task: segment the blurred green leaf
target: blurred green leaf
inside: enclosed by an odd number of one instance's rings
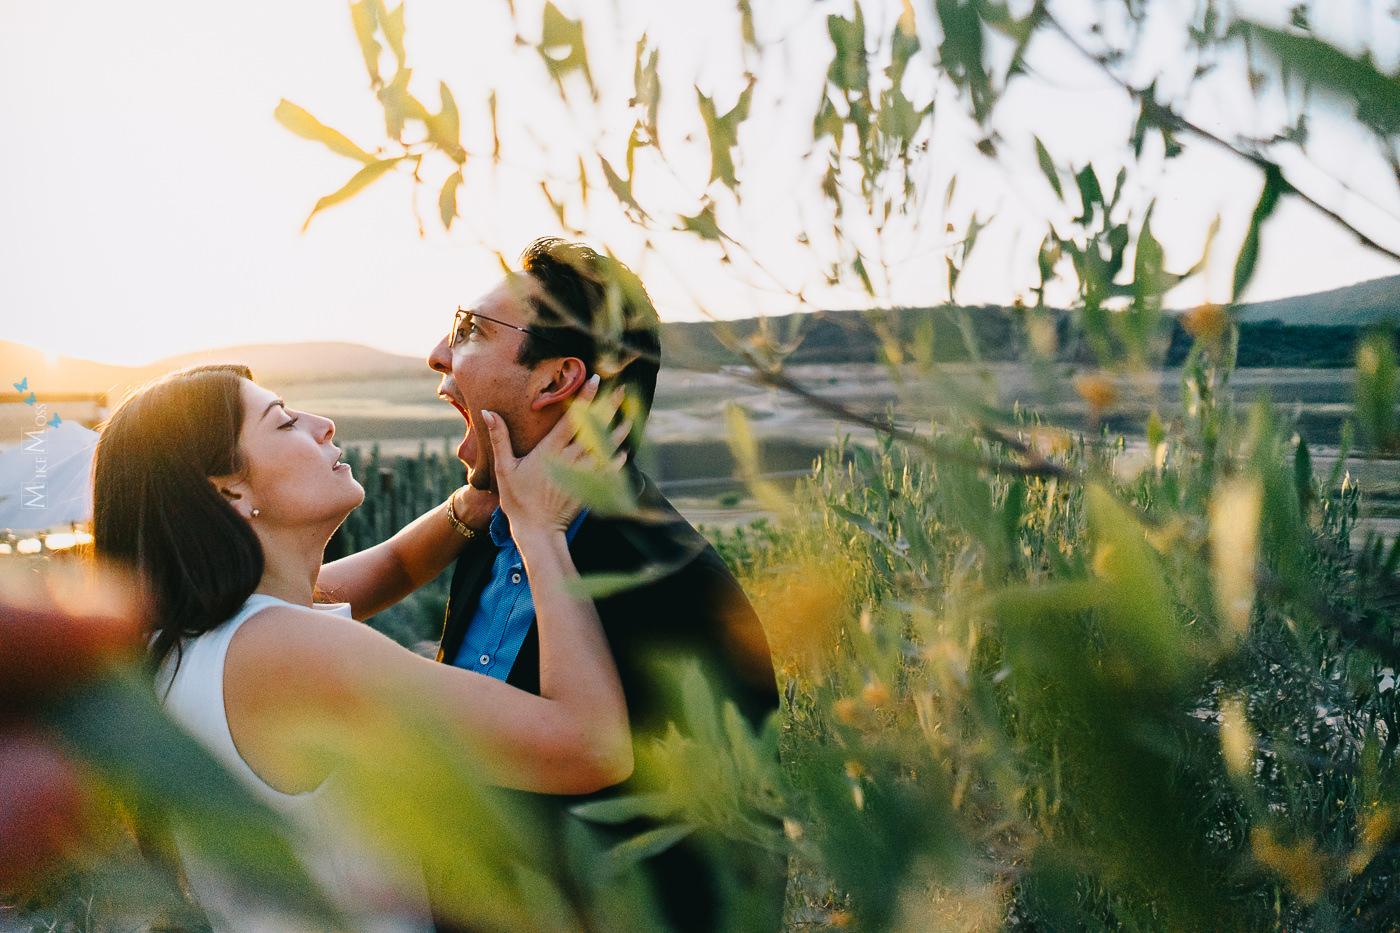
[[[610,876],[631,868],[644,860],[660,854],[691,834],[695,828],[687,825],[671,825],[645,831],[613,847],[595,865],[596,871],[603,876]]]
[[[389,138],[397,141],[401,139],[407,120],[416,120],[427,124],[430,116],[420,102],[408,94],[408,87],[411,76],[411,69],[401,68],[390,83],[380,87],[377,95],[384,109],[386,132]]]
[[[1076,174],[1075,178],[1080,194],[1083,209],[1083,213],[1074,222],[1087,227],[1094,219],[1094,207],[1105,207],[1104,196],[1095,172],[1090,164]]]
[[[353,27],[361,49],[372,87],[378,88],[382,82],[379,70],[379,57],[383,47],[374,39],[381,17],[385,18],[382,0],[360,0],[350,5]]]
[[[1286,73],[1300,75],[1308,86],[1319,87],[1356,101],[1356,118],[1380,137],[1400,133],[1400,80],[1379,70],[1368,55],[1355,59],[1336,46],[1313,35],[1299,35],[1278,30],[1259,23],[1242,20],[1236,27],[1277,57]]]
[[[985,125],[990,118],[996,95],[983,60],[983,47],[982,21],[979,15],[981,4],[956,0],[935,0],[935,11],[941,25],[944,38],[938,49],[941,65],[955,85],[971,99],[973,114],[979,124]]]
[[[644,218],[648,216],[633,195],[631,178],[624,180],[616,172],[606,158],[600,155],[599,160],[602,166],[605,177],[611,190],[625,208],[636,213],[639,217]]]
[[[827,16],[828,32],[835,47],[835,56],[828,70],[827,80],[842,90],[858,93],[868,91],[869,74],[866,62],[865,35],[865,24],[860,3],[856,1],[851,19],[834,14]]]
[[[619,824],[642,818],[663,819],[675,813],[680,803],[672,794],[660,792],[622,795],[605,799],[583,803],[570,808],[570,812],[579,817],[593,822],[609,824]]]
[[[724,235],[717,224],[713,203],[707,202],[699,214],[692,217],[681,215],[682,229],[694,233],[707,240],[720,240]]]
[[[1058,173],[1054,166],[1052,159],[1048,151],[1038,137],[1033,136],[1037,157],[1041,170],[1057,196],[1063,200],[1064,195]]]
[[[274,112],[275,118],[285,127],[302,138],[321,143],[337,154],[351,158],[365,164],[374,163],[375,157],[364,151],[339,132],[323,125],[309,113],[295,104],[283,99]]]
[[[659,144],[657,123],[661,90],[661,85],[657,70],[659,54],[657,49],[649,46],[647,38],[644,34],[637,42],[634,70],[634,95],[629,102],[629,106],[642,107],[646,114],[644,123],[653,144]]]
[[[462,182],[462,175],[458,172],[454,172],[447,177],[441,189],[438,202],[440,217],[445,229],[450,230],[454,218],[458,216],[457,200],[456,196],[457,190]]]
[[[1356,417],[1367,445],[1373,450],[1386,452],[1400,450],[1400,430],[1397,430],[1396,407],[1400,399],[1400,374],[1394,346],[1395,337],[1393,328],[1386,327],[1373,330],[1363,338],[1358,346],[1356,358]]]
[[[584,40],[582,19],[571,20],[564,16],[552,1],[546,3],[543,13],[542,38],[538,51],[551,74],[561,87],[564,78],[575,71],[582,73],[591,91],[593,83]]]
[[[374,161],[367,165],[353,176],[341,189],[320,199],[303,225],[302,231],[305,232],[312,218],[322,210],[349,199],[369,185],[402,160],[402,158],[394,158]]]
[[[740,95],[734,107],[722,117],[718,115],[713,101],[697,89],[699,108],[709,136],[711,155],[711,166],[710,181],[721,180],[728,188],[735,189],[738,185],[731,151],[738,146],[738,128],[748,117],[754,84],[751,79]]]
[[[1260,238],[1263,225],[1273,212],[1282,196],[1291,190],[1277,165],[1270,163],[1264,168],[1264,185],[1252,216],[1247,232],[1236,261],[1233,280],[1233,301],[1239,301],[1253,276],[1260,249]]]
[[[873,297],[875,293],[872,281],[861,255],[857,254],[854,258],[852,263],[852,267],[866,293]]]
[[[440,96],[441,104],[439,113],[435,115],[427,115],[425,121],[429,134],[430,141],[441,149],[459,165],[465,162],[465,153],[460,143],[460,121],[458,109],[450,89],[445,83],[440,83]]]
[[[385,15],[382,0],[377,10],[379,17],[379,25],[391,50],[395,56],[399,68],[404,67],[406,59],[403,40],[405,31],[404,20],[404,7],[402,3],[392,11]]]
[[[757,43],[754,25],[754,18],[750,0],[737,0],[737,4],[740,15],[740,31],[742,40],[748,47],[756,47]]]
[[[76,689],[46,712],[44,719],[89,768],[112,786],[137,813],[159,814],[176,825],[201,860],[227,873],[230,880],[242,892],[271,898],[313,923],[330,921],[336,913],[305,872],[287,840],[288,827],[218,763],[199,743],[178,728],[160,707],[148,682],[134,672],[118,672]]]

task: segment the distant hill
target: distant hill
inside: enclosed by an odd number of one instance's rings
[[[107,393],[117,395],[147,378],[145,368],[117,366],[64,356],[59,356],[50,360],[42,351],[19,343],[0,341],[0,374],[5,378],[0,383],[0,395],[13,393],[12,384],[26,379],[30,389],[40,393]]]
[[[1400,276],[1391,276],[1323,292],[1264,302],[1240,305],[1241,321],[1258,322],[1274,320],[1286,325],[1337,326],[1365,327],[1388,319],[1400,325]]]
[[[61,355],[51,361],[39,349],[0,340],[0,398],[10,394],[10,384],[27,377],[33,390],[48,393],[108,393],[114,402],[127,389],[165,371],[206,362],[234,361],[248,364],[260,379],[283,383],[345,374],[422,374],[424,359],[393,354],[356,344],[330,342],[245,345],[173,356],[142,367],[115,366]],[[1390,319],[1400,325],[1400,275],[1319,293],[1239,306],[1242,327],[1239,366],[1348,366],[1358,329]],[[906,341],[920,333],[939,361],[966,359],[964,336],[954,308],[900,308],[873,315],[855,311],[835,311],[733,321],[720,324],[738,339],[796,346],[786,358],[791,363],[871,362],[880,359],[880,338],[870,321],[881,320],[888,332]],[[667,367],[708,370],[744,361],[724,345],[713,322],[663,323],[662,339],[664,362]],[[1023,354],[1024,331],[1015,308],[986,306],[964,309],[980,352],[989,360],[1017,359]],[[1176,325],[1162,335],[1169,365],[1179,360],[1189,341]],[[1067,335],[1067,312],[1059,312],[1062,336]]]
[[[161,372],[209,362],[235,362],[247,364],[259,378],[311,373],[324,374],[337,373],[380,374],[426,369],[424,358],[397,355],[361,345],[341,342],[246,345],[189,353],[160,360],[146,368]]]

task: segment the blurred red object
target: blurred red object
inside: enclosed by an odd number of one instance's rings
[[[83,839],[87,806],[81,770],[66,757],[59,744],[38,725],[35,717],[48,705],[120,663],[138,659],[146,632],[141,589],[130,576],[108,571],[23,561],[0,569],[0,891],[20,886]]]

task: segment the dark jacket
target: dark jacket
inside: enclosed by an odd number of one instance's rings
[[[779,704],[766,636],[749,602],[719,555],[639,471],[641,519],[586,516],[569,548],[580,575],[646,573],[645,582],[597,599],[596,606],[618,667],[635,739],[639,743],[664,733],[668,723],[681,720],[676,693],[655,677],[657,660],[699,660],[717,697],[732,700],[751,725],[758,729]],[[647,862],[663,915],[674,929],[687,933],[714,930],[719,921],[714,908],[720,895],[714,871],[705,864],[716,846],[683,841]],[[455,658],[490,574],[496,550],[488,540],[465,551],[455,569],[438,660],[449,664]],[[539,692],[539,647],[537,630],[532,624],[506,682],[529,692]],[[771,931],[779,928],[784,880],[780,860],[759,858],[771,876],[766,882],[772,915]],[[626,783],[585,798],[568,797],[540,798],[546,809],[554,811],[555,830],[563,834],[569,805],[634,789]],[[595,829],[605,845],[649,828],[643,824],[630,824],[613,830]]]

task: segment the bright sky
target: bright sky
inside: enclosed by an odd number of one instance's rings
[[[420,236],[408,176],[390,176],[300,229],[316,199],[343,185],[358,166],[284,130],[271,115],[284,96],[371,149],[384,138],[344,0],[249,0],[235,5],[152,0],[140,4],[0,2],[0,252],[0,338],[109,363],[140,364],[189,350],[248,343],[343,340],[419,356],[431,347],[457,307],[489,289],[501,270],[494,249],[512,258],[531,238],[557,230],[527,163],[493,169],[476,161],[459,199],[463,219],[446,233],[437,220],[436,198],[446,167],[427,164],[417,198],[424,234]],[[438,78],[456,91],[468,150],[490,149],[485,94],[500,86],[502,135],[524,139],[517,118],[546,96],[528,56],[511,50],[501,1],[409,0],[408,41],[416,95],[435,108]],[[934,166],[930,200],[940,200],[947,175],[960,174],[951,219],[962,223],[973,208],[998,217],[959,286],[962,302],[1009,302],[1035,284],[1031,250],[1058,209],[1044,198],[1031,152],[1006,151],[1003,165],[955,155],[972,131],[949,118],[947,163]],[[789,310],[793,301],[764,291],[760,273],[733,278],[711,252],[678,247],[645,261],[627,251],[641,242],[595,203],[608,194],[595,188],[584,224],[639,268],[666,319],[697,318],[697,300],[722,317]],[[1238,246],[1259,188],[1254,172],[1197,148],[1166,170],[1153,224],[1175,269],[1195,262],[1209,218],[1222,213],[1221,257]],[[667,116],[695,106],[690,84],[699,80],[726,110],[739,91],[720,80],[734,60],[725,14],[713,5],[668,0],[637,6],[632,13],[670,53],[663,133],[671,133],[682,173],[696,160],[683,137],[700,129]],[[1287,203],[1266,233],[1264,259],[1249,298],[1264,299],[1335,287],[1400,271],[1302,207]],[[1117,165],[1113,148],[1132,115],[1090,72],[1066,68],[1052,90],[1022,88],[1008,101],[1004,119],[1039,117],[1041,136],[1068,168],[1093,158],[1108,188]],[[767,100],[769,118],[755,122],[743,237],[772,246],[764,261],[782,284],[794,289],[820,277],[814,264],[791,245],[790,221],[803,211],[782,134],[794,130],[781,101]],[[891,253],[890,300],[907,304],[943,301],[943,218],[936,211]],[[755,3],[769,40],[784,40],[795,89],[824,68],[826,7],[791,15]],[[1353,208],[1385,242],[1400,243],[1400,222],[1362,207],[1323,177],[1318,190]],[[1366,192],[1377,168],[1338,139],[1334,174]],[[1230,267],[1220,260],[1197,293],[1174,296],[1179,304],[1226,296]],[[596,63],[600,84],[631,81],[631,47]],[[1219,129],[1239,124],[1241,102],[1205,102]],[[828,307],[855,307],[857,293],[811,289]],[[535,112],[534,134],[556,117]],[[872,0],[866,18],[882,21]]]

